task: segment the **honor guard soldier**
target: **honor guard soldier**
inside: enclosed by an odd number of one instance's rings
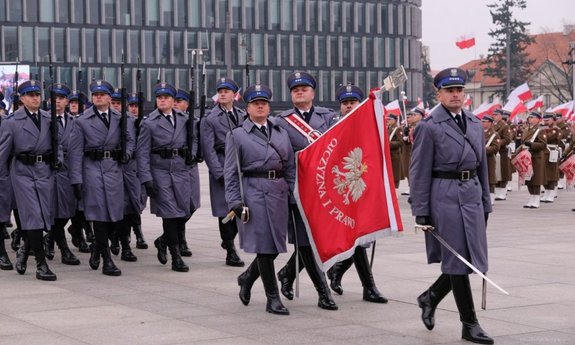
[[[61,150],[54,151],[52,134],[50,130],[51,122],[50,114],[40,109],[41,101],[41,93],[40,82],[32,79],[21,84],[18,88],[19,95],[23,106],[16,111],[7,119],[2,121],[0,129],[0,176],[6,176],[10,174],[16,205],[19,212],[21,234],[24,242],[18,250],[16,258],[16,269],[20,275],[26,273],[29,250],[33,250],[37,264],[36,278],[42,280],[53,281],[57,279],[56,275],[48,267],[43,246],[43,231],[51,229],[54,220],[53,203],[55,196],[55,171],[62,156]]]
[[[80,109],[80,104],[82,104],[82,109],[86,109],[92,106],[89,102],[88,98],[84,93],[77,90],[73,90],[68,97],[69,103],[69,105],[70,115],[75,116],[77,116],[81,114]]]
[[[451,68],[438,72],[433,81],[438,93],[438,99],[442,105],[435,108],[427,118],[421,121],[415,130],[410,169],[410,191],[412,212],[418,225],[426,230],[435,232],[482,272],[487,272],[488,268],[486,228],[488,214],[493,210],[490,201],[487,162],[483,129],[475,115],[463,109],[464,91],[467,75],[463,69]],[[475,343],[490,344],[495,343],[480,326],[476,316],[469,279],[470,269],[451,252],[444,248],[432,234],[425,232],[428,263],[441,263],[442,274],[429,288],[417,298],[418,304],[422,311],[422,320],[427,330],[432,330],[435,324],[434,313],[441,300],[452,290],[462,324],[462,338]]]
[[[508,124],[506,120],[510,117],[510,112],[499,108],[493,111],[493,117],[494,121],[493,128],[499,137],[499,156],[495,158],[500,160],[500,176],[497,177],[500,178],[495,187],[495,200],[506,200],[507,190],[507,185],[512,179],[512,167],[510,158],[514,150],[514,132]]]
[[[562,132],[555,124],[555,114],[551,112],[545,112],[542,117],[545,128],[546,126],[545,132],[547,144],[546,150],[544,150],[544,159],[546,174],[545,172],[546,180],[544,185],[545,189],[543,196],[541,198],[541,202],[548,203],[553,203],[555,198],[557,197],[557,187],[560,176],[559,173],[559,158],[562,154],[563,145],[562,138]]]
[[[544,151],[546,151],[547,140],[545,133],[545,129],[540,126],[542,116],[539,112],[533,111],[527,117],[528,127],[523,131],[521,145],[518,149],[528,149],[531,155],[533,174],[530,180],[525,182],[528,188],[530,196],[529,202],[522,207],[526,208],[539,208],[540,200],[541,186],[546,183],[546,175]]]
[[[74,196],[73,188],[70,182],[68,168],[68,157],[69,141],[73,126],[74,117],[66,112],[70,90],[65,84],[55,84],[48,89],[56,94],[56,104],[50,106],[56,107],[56,114],[59,127],[59,143],[62,147],[63,153],[62,167],[57,171],[55,176],[56,186],[56,203],[54,224],[51,231],[46,234],[44,239],[46,256],[48,259],[52,260],[54,256],[54,242],[56,243],[61,252],[61,263],[68,265],[79,265],[80,261],[69,249],[65,235],[65,227],[69,220],[75,215],[77,207],[77,201]]]
[[[561,131],[562,139],[561,138],[562,143],[561,147],[565,153],[572,145],[572,137],[571,126],[566,123],[561,113],[555,113],[556,119],[556,124],[557,128]],[[564,180],[564,175],[563,171],[560,171],[560,179],[558,182],[558,189],[562,189],[565,187]]]
[[[403,141],[402,128],[399,127],[398,123],[398,119],[397,115],[393,114],[389,114],[386,123],[389,143],[390,145],[390,153],[391,157],[395,188],[398,189],[400,181],[404,178],[402,170],[402,157]]]
[[[139,114],[139,110],[138,106],[139,102],[138,94],[136,93],[130,93],[128,97],[127,103],[128,109],[128,113],[134,117],[137,118]]]
[[[106,275],[115,276],[121,275],[121,271],[113,262],[108,240],[108,236],[123,218],[124,204],[124,186],[122,170],[122,163],[130,159],[133,155],[135,140],[128,121],[127,131],[122,131],[120,126],[121,115],[110,107],[113,88],[108,82],[101,80],[95,80],[90,85],[93,106],[85,110],[82,115],[75,121],[70,141],[69,152],[69,164],[70,178],[76,198],[82,203],[86,220],[92,222],[95,235],[95,242],[90,245],[91,255],[88,263],[93,270],[98,269],[101,257],[103,260],[102,273]],[[126,150],[125,157],[122,147],[124,141]]]
[[[221,246],[227,251],[226,260],[226,265],[240,267],[245,265],[237,254],[234,244],[234,240],[238,232],[236,222],[221,223],[228,212],[227,204],[225,198],[224,176],[225,142],[227,133],[234,128],[242,125],[246,115],[244,111],[234,105],[234,98],[239,89],[238,85],[232,80],[228,78],[220,78],[215,85],[218,95],[218,103],[201,122],[201,145],[204,159],[209,170],[209,186],[212,215],[218,218],[218,225],[222,241]]]
[[[12,185],[10,175],[10,171],[7,169],[4,170],[0,169],[2,173],[0,176],[0,189],[3,193],[0,193],[0,264],[0,270],[12,270],[13,266],[7,254],[5,247],[5,239],[9,239],[10,237],[7,232],[6,224],[10,222],[10,218],[12,207],[13,198],[12,191]],[[2,131],[2,127],[6,120],[6,114],[0,114],[0,134]],[[0,103],[4,104],[2,100]]]
[[[288,309],[282,304],[275,275],[274,261],[278,254],[287,252],[286,241],[288,222],[288,197],[293,191],[295,180],[295,163],[294,154],[287,132],[268,119],[270,112],[269,102],[272,96],[271,90],[266,85],[255,85],[247,88],[244,93],[244,100],[247,105],[246,109],[249,119],[243,122],[242,126],[234,129],[226,137],[226,158],[224,166],[225,176],[225,195],[230,209],[235,213],[236,221],[244,223],[240,228],[240,246],[245,252],[257,254],[256,258],[238,278],[240,300],[245,306],[250,302],[252,285],[259,276],[263,283],[267,300],[266,311],[274,314],[289,315]]]
[[[121,110],[121,91],[119,88],[115,88],[111,96],[111,108],[115,110],[119,113]]]
[[[389,301],[377,290],[368,259],[366,250],[370,245],[364,246],[357,246],[352,257],[337,263],[328,270],[327,274],[330,281],[330,286],[332,290],[339,294],[343,294],[343,289],[341,285],[341,281],[345,272],[354,264],[363,287],[363,300],[376,303],[386,303]],[[346,85],[339,88],[336,92],[337,98],[340,103],[341,118],[345,116],[358,106],[364,98],[364,93],[359,87],[351,85]]]
[[[403,174],[409,184],[409,182],[409,167],[411,158],[411,154],[413,139],[413,134],[414,130],[417,125],[425,115],[425,110],[417,107],[407,111],[406,117],[406,126],[403,127],[403,138],[402,161],[402,169]],[[406,191],[405,189],[400,195],[409,195],[409,185],[408,185]]]
[[[294,107],[281,113],[276,116],[276,123],[287,131],[294,151],[296,152],[308,146],[318,132],[323,134],[335,121],[336,115],[333,110],[313,105],[317,83],[314,77],[305,72],[294,72],[287,79],[287,84],[290,90],[291,98]],[[332,297],[325,277],[315,260],[302,217],[298,210],[294,200],[290,200],[290,210],[291,214],[288,235],[288,242],[296,245],[296,249],[286,264],[278,273],[278,278],[281,284],[281,292],[287,299],[292,300],[294,296],[292,287],[296,277],[296,260],[298,260],[300,272],[304,266],[318,293],[318,307],[328,310],[337,310],[338,308]],[[291,220],[295,218],[295,225]]]
[[[188,272],[189,268],[182,259],[180,252],[180,243],[178,231],[191,215],[191,181],[189,168],[186,164],[186,158],[188,154],[186,121],[188,117],[174,107],[174,98],[177,90],[171,85],[166,83],[160,83],[155,86],[153,91],[156,98],[157,109],[148,115],[147,119],[141,123],[140,133],[138,138],[137,153],[138,174],[147,194],[150,198],[150,212],[162,218],[163,232],[163,241],[169,249],[172,259],[172,270],[179,272]],[[163,246],[156,239],[155,243],[158,250],[158,259],[162,265],[167,263],[167,254]]]
[[[481,121],[484,131],[484,136],[487,160],[488,170],[488,177],[490,196],[491,204],[494,205],[495,195],[495,186],[497,182],[496,169],[496,155],[499,151],[499,138],[498,134],[494,129],[493,125],[494,121],[493,117],[489,115],[484,115]]]

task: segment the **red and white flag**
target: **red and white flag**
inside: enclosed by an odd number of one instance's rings
[[[564,119],[568,121],[572,120],[573,111],[574,105],[574,101],[571,101],[557,106],[551,110],[555,113],[561,113],[563,118]]]
[[[488,114],[492,114],[494,110],[501,107],[501,105],[498,99],[497,99],[493,101],[495,102],[485,102],[478,106],[473,112],[480,120],[484,115]]]
[[[242,97],[240,92],[241,90],[241,88],[237,90],[239,91],[235,93],[234,101],[239,101]],[[218,92],[211,97],[212,101],[216,104],[220,102],[219,101]]]
[[[471,47],[475,46],[475,39],[474,34],[467,34],[469,35],[464,35],[457,38],[456,42],[456,46],[460,48],[461,49],[471,48]]]
[[[415,107],[415,108],[424,109],[425,107],[423,101],[419,96],[417,99],[417,103]]]
[[[354,110],[323,134],[315,141],[297,154],[297,173],[295,195],[318,263],[324,271],[337,262],[352,256],[356,246],[369,243],[381,237],[402,231],[403,227],[393,179],[393,174],[384,116],[384,108],[380,101],[372,94]],[[358,127],[364,128],[361,135],[357,135]]]
[[[508,97],[508,100],[513,100],[513,98],[518,98],[522,100],[522,101],[526,101],[532,98],[532,94],[530,89],[527,83],[523,83],[512,91],[511,92]]]
[[[525,105],[522,100],[516,97],[514,97],[514,98],[507,102],[502,108],[502,109],[510,112],[509,120],[511,120],[519,113],[526,112],[527,110],[526,106]]]
[[[543,95],[542,95],[537,98],[526,103],[525,105],[528,111],[531,111],[538,108],[543,108],[544,104]]]
[[[469,94],[467,96],[466,94],[466,99],[464,100],[463,107],[469,110],[471,109],[472,101],[472,100]]]
[[[399,100],[395,100],[385,105],[385,107],[384,108],[386,116],[386,118],[388,114],[394,114],[398,116],[401,116],[401,110]]]

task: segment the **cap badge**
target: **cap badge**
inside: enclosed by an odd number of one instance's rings
[[[297,79],[301,78],[301,73],[300,72],[296,72],[295,74],[295,78]]]
[[[453,68],[455,69],[451,69],[451,76],[453,77],[457,76],[457,69]]]
[[[259,85],[255,85],[255,90],[257,91],[261,91],[261,85],[257,84]]]

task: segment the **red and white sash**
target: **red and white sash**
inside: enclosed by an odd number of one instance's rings
[[[314,129],[303,119],[295,113],[289,115],[284,118],[288,124],[289,124],[294,128],[301,134],[311,143],[318,139],[322,133]]]

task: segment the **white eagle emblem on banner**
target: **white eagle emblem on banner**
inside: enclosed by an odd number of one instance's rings
[[[362,162],[362,157],[363,153],[361,148],[357,147],[349,152],[348,156],[343,158],[343,173],[336,164],[332,169],[332,173],[335,175],[334,182],[334,189],[337,189],[338,193],[344,197],[343,203],[346,205],[350,205],[350,195],[351,197],[351,201],[356,202],[363,194],[367,187],[366,182],[362,179],[362,175],[367,171],[368,165]]]

